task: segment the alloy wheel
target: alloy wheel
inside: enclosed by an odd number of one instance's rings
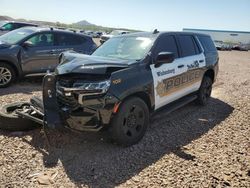
[[[9,83],[11,81],[12,75],[9,69],[8,69],[4,67],[0,67],[0,85],[5,85]]]

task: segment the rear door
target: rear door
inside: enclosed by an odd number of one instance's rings
[[[55,47],[54,46],[54,36],[53,32],[46,32],[42,33],[39,33],[34,35],[25,42],[32,44],[28,47],[23,47],[22,52],[22,57],[21,55],[22,61],[22,66],[23,70],[26,74],[29,73],[43,73],[47,71],[48,70],[53,70],[54,68],[57,64],[58,60],[57,56],[54,52]]]
[[[178,35],[177,38],[180,50],[181,59],[185,62],[185,66],[184,68],[186,73],[187,81],[182,83],[183,89],[183,94],[188,94],[198,90],[201,84],[202,79],[206,64],[206,62],[204,54],[202,50],[199,46],[197,41],[193,35],[183,34],[182,35]]]
[[[77,34],[71,33],[67,33],[59,32],[57,33],[56,34],[56,39],[55,43],[56,49],[58,53],[59,54],[64,51],[73,50],[79,53],[88,54],[90,54],[90,48],[93,47],[89,44],[87,39],[83,36],[81,36]]]

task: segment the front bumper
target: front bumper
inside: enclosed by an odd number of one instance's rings
[[[44,111],[45,115],[44,117],[44,121],[47,126],[51,128],[56,128],[67,127],[75,130],[82,131],[98,131],[106,125],[110,123],[113,112],[114,106],[120,102],[116,97],[109,93],[104,94],[100,95],[94,95],[86,96],[82,98],[83,100],[79,101],[79,96],[77,92],[76,93],[72,92],[69,96],[69,93],[66,94],[58,90],[56,85],[57,81],[55,75],[49,74],[44,77],[43,86],[43,91]]]

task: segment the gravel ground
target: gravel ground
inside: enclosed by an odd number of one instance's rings
[[[192,103],[168,115],[162,110],[151,119],[151,123],[146,135],[140,143],[128,148],[122,148],[110,143],[105,133],[80,133],[49,131],[48,135],[50,142],[50,147],[47,143],[44,135],[40,129],[28,132],[11,132],[0,131],[0,187],[44,187],[48,186],[53,187],[160,187],[250,187],[250,84],[250,52],[230,51],[232,52],[220,52],[220,72],[212,94],[212,98],[206,107],[197,106]],[[0,90],[0,104],[3,105],[11,102],[28,100],[33,95],[41,95],[41,78],[27,78],[9,88]]]

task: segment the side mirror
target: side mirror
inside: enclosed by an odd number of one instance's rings
[[[28,48],[33,46],[33,44],[31,42],[27,41],[26,41],[21,45],[25,48]]]
[[[170,52],[161,52],[157,55],[155,63],[155,67],[158,67],[162,65],[163,64],[167,63],[171,63],[173,62],[175,58],[174,53]]]

